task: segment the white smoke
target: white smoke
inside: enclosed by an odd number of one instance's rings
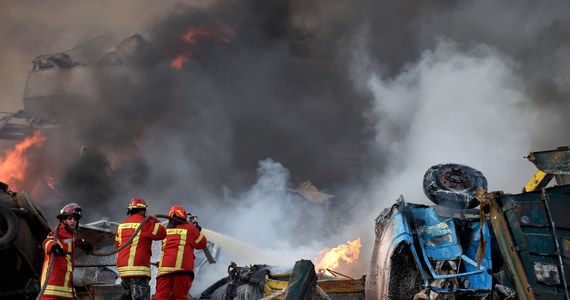
[[[134,137],[129,129],[148,126],[142,141],[144,168],[132,168],[136,184],[122,188],[109,204],[94,203],[89,218],[111,211],[124,217],[124,208],[131,195],[147,199],[153,213],[164,213],[174,202],[199,215],[201,225],[241,241],[291,265],[297,259],[311,259],[320,250],[363,236],[359,274],[366,273],[373,244],[374,218],[402,193],[408,202],[428,203],[422,191],[422,176],[431,165],[450,162],[465,164],[484,172],[490,189],[518,193],[535,168],[522,157],[533,150],[567,138],[568,53],[567,4],[562,1],[547,5],[516,3],[509,5],[488,1],[440,6],[436,3],[357,1],[315,1],[307,4],[293,1],[234,3],[207,1],[201,6],[214,6],[210,13],[242,32],[231,48],[214,48],[199,65],[172,74],[166,61],[123,97],[113,98],[98,108],[109,111],[108,118],[92,113],[84,117],[93,120],[89,132],[97,142],[120,147]],[[101,34],[117,41],[138,32],[159,41],[187,26],[183,19],[192,20],[194,9],[150,1],[106,1],[56,4],[51,1],[35,3],[10,1],[0,4],[2,30],[0,37],[7,49],[1,58],[4,73],[1,85],[5,111],[19,109],[30,60],[38,54],[61,52]],[[382,157],[377,161],[366,161],[375,171],[362,186],[334,187],[350,197],[345,207],[309,206],[289,191],[292,176],[328,178],[335,151],[341,153],[350,142],[367,144]],[[350,41],[349,71],[353,84],[360,93],[356,94],[333,67],[332,54],[345,36],[354,37],[354,30],[368,17],[373,24]],[[223,200],[211,197],[230,181],[256,166],[254,162],[265,157],[274,158],[260,161],[257,180],[244,193],[227,188]],[[235,259],[240,265],[265,262],[248,260],[237,254],[222,250],[225,256],[211,268],[203,286],[226,275],[228,262]],[[357,136],[361,129],[349,130],[353,124],[342,118],[361,111],[374,128],[373,142]],[[351,205],[356,209],[344,215],[347,219],[327,227],[322,224],[332,213]],[[360,96],[369,100],[370,110],[362,111]],[[298,237],[300,226],[312,241]],[[149,30],[149,25],[159,21],[161,30]],[[66,156],[54,151],[49,160]],[[290,19],[305,26],[291,26]],[[198,281],[192,291],[201,291]],[[129,116],[140,122],[128,123]],[[322,234],[326,228],[335,234]]]
[[[210,236],[212,241],[217,241],[221,249],[220,257],[215,265],[207,265],[199,275],[192,289],[192,293],[202,291],[217,280],[227,276],[227,266],[232,262],[236,262],[240,266],[246,266],[254,264],[266,264],[274,266],[292,267],[298,259],[314,259],[320,250],[327,246],[316,238],[314,242],[306,245],[301,244],[293,233],[293,229],[298,221],[295,212],[296,201],[302,201],[299,196],[290,191],[289,171],[279,163],[268,158],[259,162],[258,173],[258,180],[245,192],[229,199],[230,205],[220,212],[221,218],[213,223],[224,236],[217,232],[205,231],[206,237]],[[315,238],[320,233],[314,232]]]
[[[507,192],[518,192],[532,174],[532,165],[521,158],[530,152],[530,143],[528,134],[530,113],[524,109],[530,102],[524,92],[524,87],[516,74],[517,66],[507,57],[491,47],[484,45],[476,45],[468,49],[462,49],[451,41],[442,39],[435,48],[426,50],[417,62],[411,63],[395,78],[385,78],[379,70],[366,63],[371,61],[366,49],[366,30],[359,40],[359,46],[354,52],[353,79],[361,91],[372,96],[372,110],[371,117],[375,118],[376,144],[380,148],[390,144],[387,159],[390,167],[374,181],[378,182],[375,194],[386,204],[390,204],[401,194],[411,202],[426,202],[422,187],[423,174],[432,165],[443,163],[457,163],[469,165],[483,172],[489,183],[489,190],[503,189]]]
[[[286,217],[288,209],[287,208],[291,202],[291,194],[287,190],[288,186],[289,172],[280,164],[270,159],[267,159],[260,162],[258,170],[258,180],[251,188],[243,194],[238,196],[230,201],[236,205],[230,208],[231,215],[226,219],[222,221],[227,229],[227,234],[232,236],[242,241],[258,246],[270,247],[276,239],[275,237],[284,235],[284,226],[290,218]]]

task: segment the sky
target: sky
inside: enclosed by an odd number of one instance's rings
[[[365,274],[373,246],[375,217],[401,195],[409,202],[429,203],[422,190],[423,175],[430,166],[443,163],[461,163],[479,170],[487,177],[488,189],[518,194],[535,169],[524,157],[532,152],[568,145],[570,78],[570,4],[564,1],[535,2],[531,1],[388,1],[262,0],[228,1],[1,1],[0,6],[0,112],[22,110],[25,85],[36,55],[65,53],[89,71],[89,77],[74,71],[61,83],[86,97],[60,112],[61,128],[47,132],[46,144],[34,153],[30,168],[38,179],[27,187],[42,199],[35,199],[49,215],[54,215],[62,204],[75,201],[84,207],[86,222],[103,218],[121,221],[130,197],[147,199],[150,211],[164,214],[172,204],[181,204],[198,216],[202,226],[247,243],[290,262],[359,237],[363,238],[362,258],[353,273]],[[135,33],[144,39],[144,53],[131,66],[103,68],[101,57]],[[290,191],[305,180],[309,180],[322,192],[336,196],[324,204],[315,204]],[[191,28],[202,32],[191,43],[183,38]],[[54,178],[55,190],[46,189],[43,178]],[[185,57],[179,70],[170,64],[179,56]]]

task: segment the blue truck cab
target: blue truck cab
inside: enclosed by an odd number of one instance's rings
[[[366,282],[366,299],[570,299],[568,293],[570,254],[570,182],[567,177],[570,172],[570,149],[560,148],[555,150],[531,153],[527,158],[537,166],[538,171],[520,194],[505,194],[501,191],[487,192],[487,182],[482,173],[468,166],[457,164],[444,164],[431,167],[424,176],[424,193],[436,205],[408,204],[402,195],[391,207],[381,212],[375,221],[376,240],[372,256],[371,269]],[[551,184],[554,177],[557,184]]]

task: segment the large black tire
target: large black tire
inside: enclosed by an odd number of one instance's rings
[[[10,210],[10,209],[0,205],[0,250],[4,249],[12,245],[17,237],[19,233],[20,229],[20,223],[18,218],[15,213]]]
[[[433,166],[427,170],[424,176],[423,185],[425,195],[433,202],[440,205],[453,208],[468,209],[476,207],[479,203],[475,196],[475,191],[479,188],[487,189],[487,180],[481,172],[471,167],[459,164],[441,164]]]

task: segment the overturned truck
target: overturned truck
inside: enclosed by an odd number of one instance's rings
[[[552,151],[531,152],[527,158],[539,169],[520,194],[506,194],[501,191],[487,192],[487,181],[482,173],[468,166],[457,164],[445,164],[433,166],[425,173],[423,185],[426,196],[436,204],[432,206],[408,203],[401,196],[392,207],[385,209],[376,219],[376,238],[370,273],[366,283],[367,298],[378,299],[570,299],[568,291],[570,256],[570,151],[566,146]]]

